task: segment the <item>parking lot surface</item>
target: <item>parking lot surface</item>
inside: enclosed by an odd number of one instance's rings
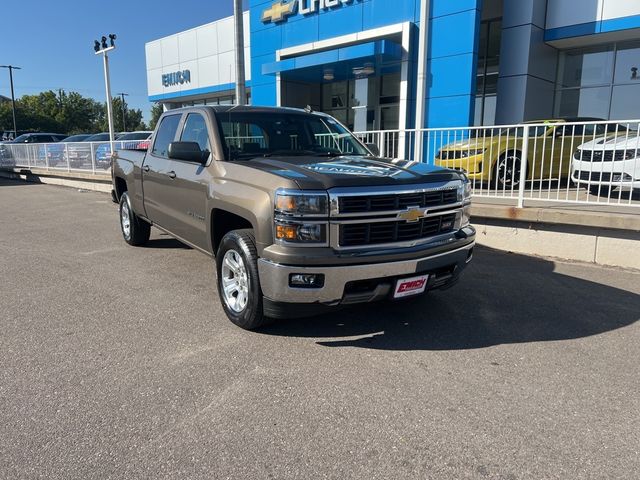
[[[640,273],[546,260],[478,248],[473,262],[457,287],[406,303],[378,304],[314,318],[280,322],[259,332],[243,332],[225,319],[215,291],[213,261],[154,230],[149,246],[135,249],[121,241],[116,208],[105,194],[0,180],[0,471],[0,478],[75,478],[414,479],[635,479],[640,471]]]

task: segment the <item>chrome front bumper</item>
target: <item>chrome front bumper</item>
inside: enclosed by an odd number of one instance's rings
[[[362,280],[396,277],[410,276],[417,273],[427,272],[448,266],[453,266],[457,276],[471,259],[472,251],[475,241],[460,248],[437,254],[404,261],[358,265],[325,267],[321,266],[291,266],[278,264],[264,259],[259,259],[258,266],[262,290],[265,297],[273,302],[294,303],[318,303],[328,305],[335,305],[343,303],[347,283]],[[289,279],[291,274],[324,274],[325,279],[323,288],[295,288],[289,286]]]

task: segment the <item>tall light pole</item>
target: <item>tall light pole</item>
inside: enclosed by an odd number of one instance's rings
[[[120,96],[122,101],[122,106],[121,104],[122,109],[123,129],[124,132],[126,132],[126,119],[125,100],[124,96],[129,96],[129,94],[127,93],[120,92],[120,93],[115,94]]]
[[[245,71],[244,42],[244,33],[242,4],[242,0],[234,0],[235,39],[235,59],[236,81],[236,103],[239,105],[246,105]]]
[[[12,71],[21,69],[21,67],[14,66],[10,65],[0,65],[0,68],[6,68],[9,70],[10,78],[10,84],[12,103],[13,127],[14,125],[14,140],[17,136],[16,116],[15,101],[14,88]]]
[[[110,45],[108,45],[106,36],[101,36],[101,41],[95,40],[94,43],[94,50],[96,55],[103,54],[103,63],[104,71],[107,106],[107,112],[109,129],[110,147],[111,155],[114,151],[114,133],[111,90],[110,83],[108,52],[115,49],[115,44],[116,34],[109,34]]]

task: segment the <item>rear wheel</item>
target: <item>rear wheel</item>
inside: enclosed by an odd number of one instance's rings
[[[121,229],[124,240],[130,245],[137,246],[145,244],[149,239],[151,225],[137,216],[132,209],[130,199],[127,192],[125,192],[121,195],[119,207]]]
[[[221,241],[216,257],[217,285],[220,299],[225,313],[231,322],[244,329],[250,330],[255,329],[268,323],[269,319],[264,316],[263,305],[263,298],[260,283],[257,264],[258,258],[253,230],[234,230],[226,234]]]

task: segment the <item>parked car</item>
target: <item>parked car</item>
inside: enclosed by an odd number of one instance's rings
[[[573,155],[571,179],[577,184],[585,188],[593,195],[608,196],[613,188],[628,188],[640,192],[640,136],[637,131],[629,134],[618,135],[614,138],[603,137],[580,145]]]
[[[0,149],[0,161],[3,166],[20,164],[18,163],[23,162],[28,163],[40,158],[40,154],[41,150],[40,146],[35,144],[54,143],[61,141],[67,136],[63,134],[34,132],[36,133],[26,133],[19,136],[13,140],[2,142]],[[24,147],[24,145],[33,145],[29,147]],[[41,158],[44,160],[44,156]]]
[[[145,150],[148,146],[148,142],[146,142],[151,136],[153,132],[147,131],[135,131],[137,132],[132,132],[116,134],[117,141],[114,146],[116,150],[120,149],[131,150]],[[111,164],[110,153],[110,143],[99,144],[96,150],[95,158],[96,162],[96,166],[105,169],[109,168]]]
[[[19,136],[13,140],[5,143],[14,144],[21,144],[44,143],[53,143],[58,142],[66,138],[68,136],[63,134],[49,133],[26,133]]]
[[[150,131],[137,131],[135,132],[131,132],[125,133],[120,137],[118,139],[118,143],[117,148],[125,150],[145,150],[148,148],[149,140],[154,132]]]
[[[71,145],[67,148],[69,164],[72,168],[81,168],[86,165],[91,166],[91,159],[94,154],[94,160],[98,149],[102,146],[108,148],[110,137],[109,132],[95,134],[90,136],[80,143]],[[117,139],[120,134],[116,134]]]
[[[43,160],[46,160],[48,166],[53,167],[57,166],[60,162],[65,161],[65,148],[69,148],[66,144],[82,142],[92,135],[88,134],[78,134],[67,137],[59,142],[52,144],[40,148],[39,156],[41,156]]]
[[[353,304],[402,299],[453,286],[473,256],[475,230],[469,223],[471,187],[467,177],[460,172],[420,163],[379,158],[330,115],[295,109],[241,106],[202,106],[171,110],[162,114],[148,152],[121,150],[115,153],[112,172],[114,201],[119,203],[120,230],[126,243],[136,246],[148,242],[152,224],[196,249],[215,258],[219,298],[229,320],[245,329],[257,329],[270,318],[310,315]]]
[[[502,188],[517,187],[520,181],[522,142],[524,127],[488,131],[486,136],[480,135],[475,138],[467,138],[447,145],[441,148],[436,157],[435,164],[439,166],[456,169],[465,172],[470,179],[482,182],[489,182],[495,186]],[[528,158],[525,164],[526,171],[525,180],[547,180],[568,178],[570,174],[572,154],[576,147],[594,134],[600,136],[610,132],[626,132],[626,127],[622,125],[593,124],[579,125],[564,125],[569,122],[596,122],[602,119],[583,117],[526,122],[541,125],[529,126]]]

